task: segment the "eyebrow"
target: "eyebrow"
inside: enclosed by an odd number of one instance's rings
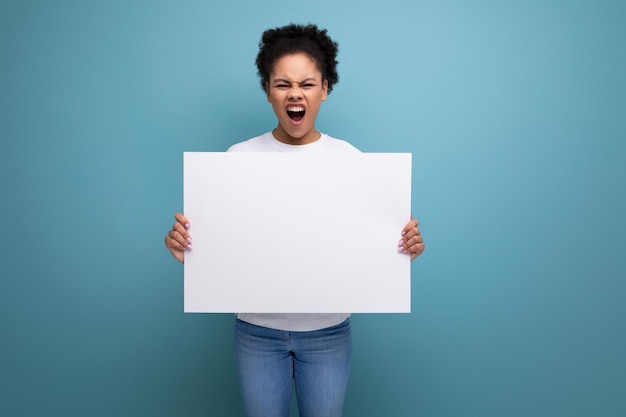
[[[301,81],[294,81],[295,83],[300,84],[307,83],[305,82],[317,81],[315,77],[308,77]],[[275,78],[273,81],[273,83],[282,82],[290,84],[293,83],[293,82],[283,78]]]

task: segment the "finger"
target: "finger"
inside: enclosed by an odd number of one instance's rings
[[[185,250],[185,246],[183,245],[174,238],[169,234],[165,236],[165,245],[167,249],[177,251],[183,251]]]
[[[410,252],[412,256],[415,255],[413,258],[413,259],[423,253],[425,249],[425,243],[423,242],[421,242],[417,244],[412,246]]]
[[[179,262],[184,263],[185,254],[186,248],[184,248],[176,241],[171,239],[169,235],[166,235],[165,239],[165,243],[166,247],[170,252]]]
[[[178,223],[180,223],[184,228],[189,229],[191,225],[190,224],[189,220],[181,213],[176,213],[175,216],[174,216]]]
[[[413,229],[412,231],[411,229],[408,233],[404,234],[398,243],[398,248],[399,246],[400,250],[404,249],[406,252],[411,245],[411,240],[415,237]]]
[[[399,243],[399,250],[404,253],[411,253],[411,260],[415,259],[418,256],[423,252],[424,248],[424,242],[419,229],[416,225],[415,227],[406,233],[402,238]]]
[[[169,232],[167,236],[170,240],[166,240],[166,247],[169,243],[169,247],[177,249],[191,249],[192,240],[185,230],[182,233],[175,229],[183,226],[176,224],[174,229]]]
[[[413,227],[407,231],[403,231],[403,234],[401,238],[401,244],[404,244],[407,249],[409,245],[410,247],[410,241],[416,237],[420,237],[421,235],[419,228],[415,227]]]
[[[183,252],[193,249],[191,245],[181,245],[178,241],[171,239],[169,239],[167,244],[166,242],[166,248],[170,250],[170,251]]]
[[[423,244],[419,244],[421,245],[416,245],[416,250],[411,252],[410,251],[410,256],[411,262],[423,253],[425,249],[425,245]]]
[[[409,248],[415,245],[417,245],[423,243],[423,239],[421,235],[416,235],[407,241],[407,247]]]
[[[172,231],[174,231],[178,233],[178,234],[182,236],[183,240],[188,240],[186,239],[190,237],[188,230],[182,223],[178,222],[173,225]]]
[[[403,238],[407,243],[413,239],[420,237],[421,237],[421,234],[418,228],[413,228],[407,233],[403,236]]]
[[[409,238],[407,238],[408,235],[401,239],[398,245],[401,252],[408,253],[418,250],[414,247],[417,245],[423,244],[423,238],[419,235],[415,235]]]
[[[403,236],[407,234],[413,230],[415,228],[416,228],[419,223],[417,220],[418,219],[411,219],[404,228],[403,227],[402,234]]]

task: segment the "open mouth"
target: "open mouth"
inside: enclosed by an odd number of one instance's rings
[[[302,120],[305,114],[305,109],[302,107],[297,106],[299,107],[291,107],[287,109],[287,114],[290,119],[296,122],[298,122]]]

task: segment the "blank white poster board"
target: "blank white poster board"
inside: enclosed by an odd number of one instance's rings
[[[193,239],[193,249],[185,253],[184,276],[184,312],[234,312],[247,313],[410,312],[410,257],[397,251],[401,230],[410,219],[411,191],[411,153],[316,154],[312,153],[229,153],[185,152],[184,157],[184,212],[191,224],[190,233]]]

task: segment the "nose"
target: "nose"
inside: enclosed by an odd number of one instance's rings
[[[289,91],[288,98],[291,100],[298,100],[302,99],[302,93],[298,85],[292,85],[291,89]]]

